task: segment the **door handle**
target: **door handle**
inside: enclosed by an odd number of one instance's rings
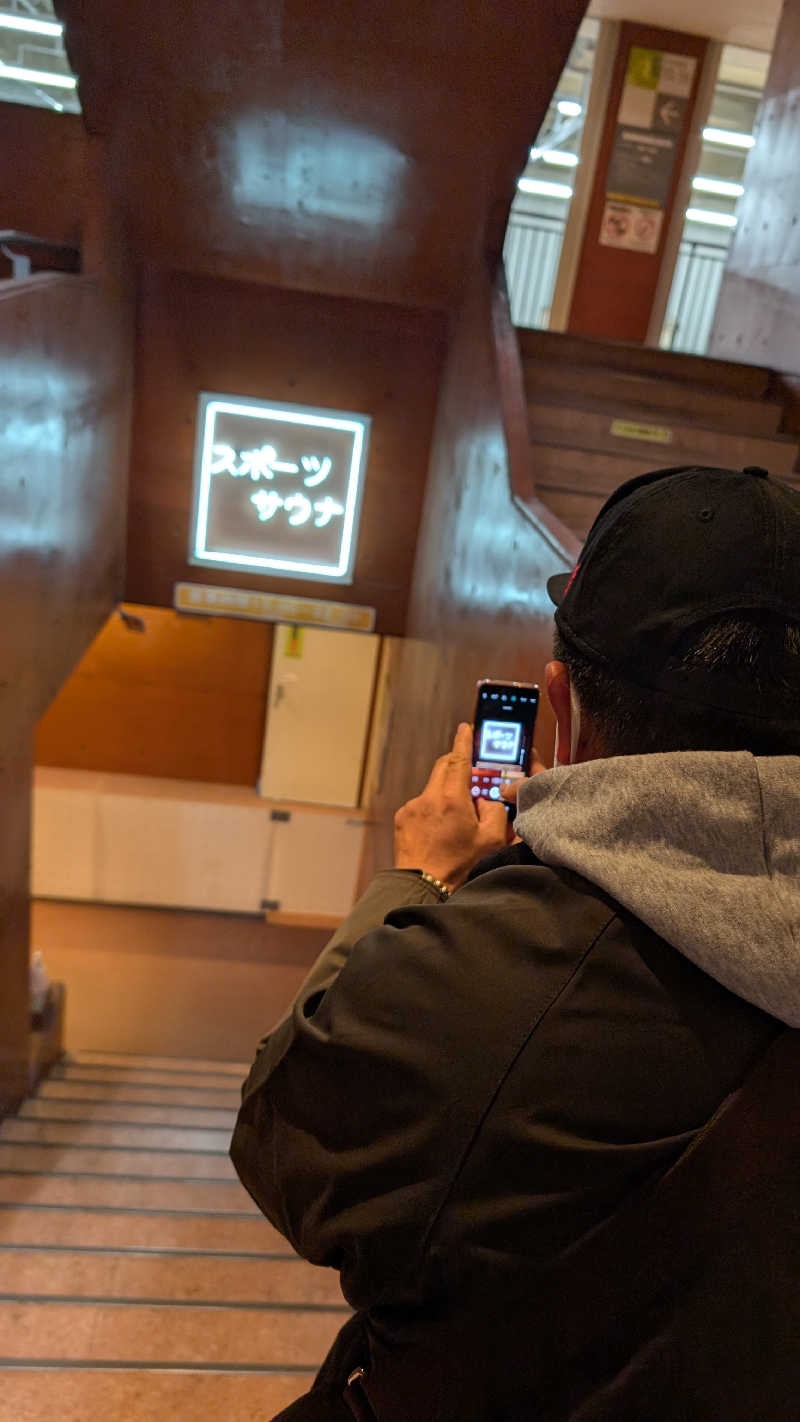
[[[273,709],[275,709],[280,705],[286,694],[286,690],[288,686],[296,683],[298,679],[296,675],[292,673],[286,673],[276,685],[275,692],[273,699]]]

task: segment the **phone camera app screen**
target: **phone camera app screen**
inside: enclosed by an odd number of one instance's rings
[[[522,734],[522,724],[513,722],[486,719],[482,724],[480,737],[479,756],[480,762],[490,762],[502,764],[515,764],[518,759]]]

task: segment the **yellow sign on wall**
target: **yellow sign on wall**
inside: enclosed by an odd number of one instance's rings
[[[611,435],[620,438],[665,445],[672,443],[674,436],[672,429],[665,427],[622,420],[615,420],[611,423],[610,430]]]
[[[293,624],[286,628],[286,639],[284,653],[287,658],[293,658],[298,659],[302,658],[303,652],[303,627],[297,624]]]
[[[175,583],[173,605],[179,612],[240,618],[251,620],[331,627],[351,631],[372,632],[375,624],[375,609],[367,606],[243,590],[224,588],[191,583]]]

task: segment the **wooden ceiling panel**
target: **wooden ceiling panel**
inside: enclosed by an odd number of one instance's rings
[[[257,6],[250,0],[192,0],[192,5],[120,6],[116,0],[59,0],[88,128],[109,138],[119,198],[127,210],[135,254],[157,265],[408,305],[450,306],[459,298],[470,261],[482,241],[499,242],[514,186],[584,11],[584,0],[518,0],[496,7],[479,0],[411,0],[402,6],[378,6],[374,0],[346,0],[335,8],[320,0],[288,0]]]

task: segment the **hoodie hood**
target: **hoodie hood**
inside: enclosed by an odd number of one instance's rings
[[[524,782],[519,791],[515,830],[542,863],[575,871],[601,889],[726,988],[793,1027],[800,1027],[800,757],[757,758],[747,752],[682,752],[591,761],[544,772]]]

